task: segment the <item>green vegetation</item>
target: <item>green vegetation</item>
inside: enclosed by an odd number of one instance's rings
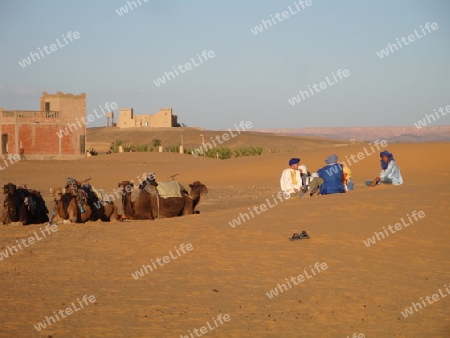
[[[244,148],[238,148],[233,151],[233,153],[235,157],[252,156],[257,156],[262,155],[263,148],[259,146],[250,146],[252,147]]]
[[[143,145],[130,145],[130,151],[137,152],[146,152],[153,151],[153,148],[150,148],[149,145],[145,144],[141,144]]]
[[[160,139],[155,138],[155,139],[152,140],[152,146],[156,148],[157,147],[161,146],[162,142]]]
[[[234,149],[226,147],[218,147],[206,150],[203,150],[203,154],[198,152],[196,156],[205,156],[210,158],[229,159],[233,157],[254,156],[260,156],[263,152],[263,147],[257,146],[251,146],[249,147],[242,147]],[[161,144],[161,140],[157,139],[153,139],[152,143],[152,147],[147,144],[138,144],[126,143],[121,140],[116,140],[110,144],[110,152],[115,153],[119,153],[119,147],[122,146],[124,152],[149,152],[158,151],[158,148]],[[169,146],[163,149],[164,152],[168,152],[179,153],[180,143]],[[193,148],[184,148],[184,154],[191,154],[197,149]],[[274,152],[273,150],[268,152]]]
[[[154,148],[149,146],[148,144],[137,144],[125,143],[124,141],[120,140],[115,140],[115,141],[111,143],[110,150],[110,151],[114,153],[118,153],[119,151],[119,147],[122,146],[124,152],[150,152],[154,151]]]
[[[174,145],[164,148],[164,152],[171,152],[178,153],[180,149],[180,145],[182,144],[176,144],[178,145]]]
[[[205,151],[204,150],[204,155],[211,158],[228,159],[232,157],[232,151],[230,148],[222,147],[218,147],[216,148],[209,149]]]
[[[122,144],[123,147],[123,141],[121,140],[116,140],[112,142],[110,148],[111,152],[116,153],[118,153],[119,149],[119,148]]]

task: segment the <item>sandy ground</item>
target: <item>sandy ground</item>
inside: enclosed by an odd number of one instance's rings
[[[398,187],[384,186],[371,189],[363,186],[363,180],[375,177],[379,171],[378,155],[371,155],[351,166],[356,184],[353,193],[286,200],[232,229],[230,222],[248,209],[272,201],[277,192],[280,174],[289,158],[297,154],[312,172],[323,166],[326,155],[337,153],[342,159],[363,150],[361,145],[335,148],[308,149],[299,153],[281,153],[222,161],[168,153],[130,153],[94,157],[73,161],[22,161],[0,172],[1,185],[9,181],[39,189],[48,197],[48,188],[63,185],[66,177],[89,178],[94,186],[112,191],[120,180],[130,180],[149,172],[155,172],[160,181],[175,173],[184,185],[200,179],[210,190],[198,207],[202,214],[164,220],[60,225],[57,231],[0,262],[1,303],[0,312],[0,337],[184,337],[351,337],[355,332],[370,337],[450,337],[450,297],[441,299],[404,319],[401,313],[414,302],[450,287],[450,215],[449,211],[450,177],[450,143],[394,144],[387,149],[393,151],[407,184]],[[38,332],[33,326],[84,296],[95,296],[95,302]],[[424,211],[425,217],[369,247],[362,242],[415,211]],[[0,235],[0,251],[44,227],[43,226],[3,226]],[[193,249],[135,280],[131,274],[184,244],[192,244]],[[325,263],[328,268],[270,299],[266,293],[292,277],[309,272],[316,262]],[[305,229],[312,237],[308,240],[288,242],[288,236]],[[219,314],[231,316],[229,322],[213,324]],[[214,330],[196,334],[208,321]]]

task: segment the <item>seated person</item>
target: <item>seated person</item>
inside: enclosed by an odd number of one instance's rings
[[[298,170],[300,159],[298,158],[291,158],[289,161],[289,168],[283,170],[280,180],[281,189],[285,198],[287,199],[291,197],[291,195],[300,193],[302,186],[302,178],[299,170]]]
[[[404,183],[400,170],[395,161],[392,154],[386,150],[380,153],[380,158],[381,158],[380,162],[382,171],[379,176],[372,181],[366,181],[366,185],[373,187],[381,183],[397,185],[400,185]]]
[[[337,155],[331,155],[324,161],[328,164],[317,171],[318,178],[316,177],[311,181],[310,186],[309,196],[314,195],[318,190],[321,195],[339,193],[344,193],[345,191],[343,180],[343,171],[341,166],[342,165],[338,163],[338,159]]]
[[[352,191],[353,189],[354,184],[352,178],[352,173],[350,168],[346,166],[347,165],[343,162],[341,162],[342,167],[343,171],[343,179],[344,187],[346,191]]]

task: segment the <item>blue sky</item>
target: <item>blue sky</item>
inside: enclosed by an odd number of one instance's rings
[[[450,2],[444,0],[336,1],[312,0],[312,5],[256,35],[249,30],[274,15],[295,7],[294,0],[223,1],[201,0],[183,1],[141,0],[141,5],[121,16],[115,11],[128,3],[124,0],[72,1],[43,0],[39,1],[1,0],[0,6],[0,107],[7,109],[39,109],[39,97],[43,91],[53,92],[87,93],[87,114],[106,102],[116,102],[120,108],[133,107],[136,114],[156,113],[161,107],[172,107],[182,123],[212,129],[226,129],[243,120],[252,122],[254,128],[291,128],[347,126],[412,125],[437,108],[450,104],[450,26]],[[317,84],[339,69],[348,69],[351,75],[292,107],[287,101],[310,85]],[[204,50],[214,50],[215,57],[159,87],[152,82],[174,67],[186,63]],[[397,38],[411,34],[427,23],[437,22],[439,28],[382,59],[375,54]],[[80,32],[80,38],[23,68],[17,63],[44,46],[52,44],[70,31]],[[450,114],[432,125],[450,124]],[[106,120],[96,120],[90,126],[106,125]]]

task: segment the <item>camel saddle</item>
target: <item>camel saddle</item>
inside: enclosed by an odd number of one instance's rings
[[[158,187],[157,185],[156,189],[158,193],[161,198],[182,197],[181,191],[182,187],[178,181],[172,180],[174,181],[162,182],[158,182]]]
[[[112,195],[108,194],[105,190],[101,189],[97,189],[92,186],[90,188],[92,192],[96,195],[99,201],[102,201],[108,203],[113,203]]]

